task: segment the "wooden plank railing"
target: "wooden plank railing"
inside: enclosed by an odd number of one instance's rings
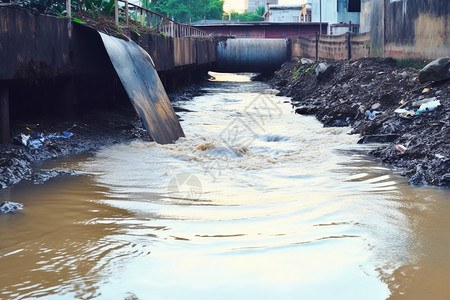
[[[132,4],[125,0],[117,0],[117,2],[121,2],[125,4],[125,11],[126,23],[128,26],[130,17],[141,24],[143,26],[149,28],[154,28],[164,35],[172,37],[192,37],[207,36],[209,35],[205,32],[196,28],[194,28],[189,25],[178,23],[167,17],[137,5]],[[118,17],[115,18],[118,20]]]

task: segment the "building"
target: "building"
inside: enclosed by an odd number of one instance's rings
[[[271,22],[300,22],[304,20],[308,20],[311,21],[310,17],[311,9],[309,9],[309,17],[306,8],[306,4],[304,5],[269,5],[268,11],[265,15],[265,20]]]
[[[268,9],[268,5],[273,4],[278,4],[278,0],[245,0],[248,1],[247,10],[249,12],[256,12],[257,8],[261,6],[263,6],[265,9],[266,12]]]
[[[361,8],[361,0],[310,0],[312,7],[312,22],[328,22],[327,34],[334,35],[338,35],[350,31],[354,33],[359,33]]]
[[[311,22],[311,4],[305,2],[304,4],[294,5],[269,5],[268,11],[265,15],[265,20],[271,22]]]

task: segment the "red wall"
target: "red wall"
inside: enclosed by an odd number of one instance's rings
[[[319,23],[276,23],[270,24],[264,23],[256,24],[249,24],[237,25],[233,24],[209,25],[201,25],[193,26],[210,34],[239,37],[244,38],[283,38],[301,36],[315,36],[316,32],[318,33],[320,29]],[[324,34],[326,34],[327,23],[323,23],[322,28]]]

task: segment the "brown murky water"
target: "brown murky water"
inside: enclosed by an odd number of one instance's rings
[[[0,299],[11,299],[220,299],[450,299],[450,255],[450,194],[448,190],[433,188],[413,188],[391,171],[369,161],[362,146],[355,144],[357,137],[347,135],[349,128],[324,128],[313,118],[293,114],[286,98],[275,97],[264,84],[248,82],[246,78],[228,75],[228,79],[241,82],[213,82],[205,88],[205,95],[177,105],[193,111],[180,113],[187,138],[174,145],[160,145],[139,141],[107,147],[94,156],[80,156],[48,164],[44,168],[76,170],[77,176],[61,177],[41,185],[25,183],[0,192],[0,200],[24,203],[24,209],[18,213],[0,216]]]

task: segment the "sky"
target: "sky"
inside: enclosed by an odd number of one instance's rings
[[[225,0],[224,10],[227,11],[233,10],[237,11],[241,11],[244,10],[244,1],[242,0]],[[298,4],[302,1],[296,0],[279,0],[278,3],[281,4]]]

